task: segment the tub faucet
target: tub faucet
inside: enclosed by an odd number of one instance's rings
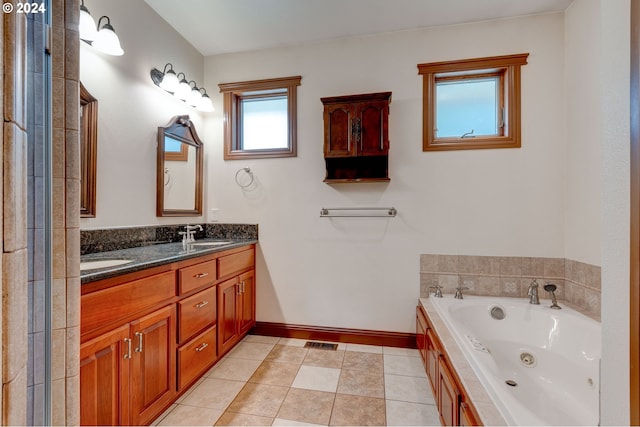
[[[435,289],[434,293],[434,297],[441,298],[443,297],[442,290],[442,286],[438,285],[434,285],[436,286],[432,286],[428,287],[431,289]]]
[[[561,307],[557,304],[557,300],[555,295],[555,291],[557,288],[555,284],[548,282],[548,283],[544,285],[544,290],[550,293],[551,295],[552,300],[552,304],[549,308],[556,309],[561,309]]]
[[[536,279],[534,279],[530,284],[529,286],[527,295],[531,298],[529,298],[529,303],[538,305],[539,303],[538,290],[538,283]]]
[[[464,287],[460,286],[456,288],[456,292],[454,296],[455,299],[463,299],[463,295],[462,292],[463,290],[467,290],[470,288],[466,287]]]

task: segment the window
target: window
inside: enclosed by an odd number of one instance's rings
[[[528,54],[513,55],[442,62],[418,64],[419,74],[423,76],[423,151],[432,151],[491,148],[515,148],[521,146],[520,131],[520,67],[526,64]]]
[[[296,138],[296,89],[300,84],[301,76],[283,78],[219,84],[220,91],[224,97],[224,160],[251,158],[292,157],[297,155]]]

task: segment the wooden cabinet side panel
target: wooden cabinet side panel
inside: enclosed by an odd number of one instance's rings
[[[125,341],[129,335],[129,326],[125,325],[81,345],[80,352],[80,425],[130,425],[129,416],[129,360],[124,358],[128,351],[128,347]]]
[[[134,348],[132,362],[132,423],[138,425],[150,423],[174,398],[176,394],[176,363],[175,359],[176,341],[176,324],[175,305],[170,305],[140,319],[132,324],[131,330]]]
[[[416,340],[417,348],[421,357],[423,365],[426,371],[427,364],[426,353],[427,350],[426,345],[426,332],[428,327],[420,308],[418,307],[416,311]]]

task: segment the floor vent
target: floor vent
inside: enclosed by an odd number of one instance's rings
[[[333,351],[337,350],[338,344],[328,343],[321,342],[307,341],[304,346],[305,348],[309,348],[325,350],[333,350]]]

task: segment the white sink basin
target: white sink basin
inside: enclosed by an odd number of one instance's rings
[[[100,260],[81,262],[80,265],[80,271],[86,270],[97,269],[117,266],[127,264],[132,262],[132,260],[120,259],[109,259],[105,260]]]
[[[214,241],[210,242],[196,242],[191,244],[191,245],[196,246],[218,246],[225,245],[233,243],[234,242],[228,241]]]

